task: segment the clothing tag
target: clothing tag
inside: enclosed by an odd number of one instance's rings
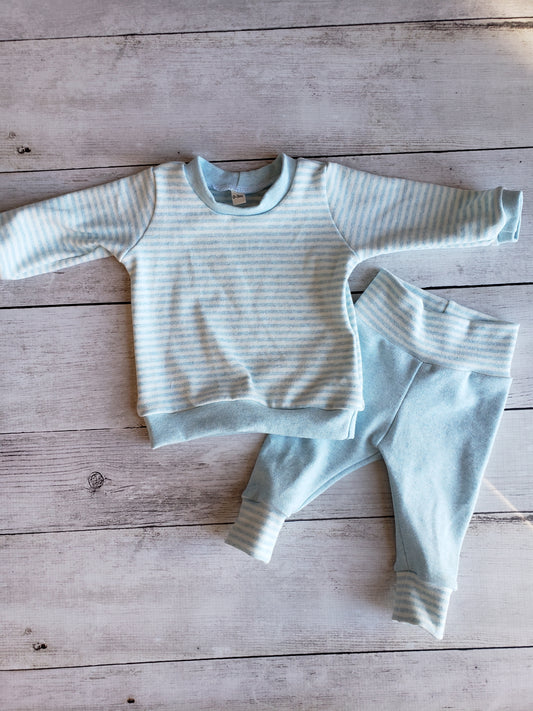
[[[244,193],[238,192],[231,190],[231,196],[233,205],[235,206],[243,204],[246,204],[247,200],[246,201],[246,196]]]

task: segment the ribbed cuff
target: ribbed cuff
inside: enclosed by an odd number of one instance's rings
[[[419,578],[416,574],[409,571],[397,572],[394,608],[392,616],[394,620],[420,626],[439,640],[443,638],[448,607],[452,589],[431,584]]]
[[[285,520],[285,516],[279,512],[271,510],[266,504],[246,499],[243,499],[240,511],[237,520],[231,527],[225,542],[237,548],[251,556],[266,563],[270,561],[279,533]]]
[[[507,220],[502,230],[498,236],[498,242],[518,241],[519,235],[523,202],[523,193],[520,191],[513,191],[502,189],[502,206]]]

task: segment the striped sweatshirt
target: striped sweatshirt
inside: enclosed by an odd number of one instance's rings
[[[522,193],[499,188],[483,191],[463,190],[366,173],[335,163],[293,158],[281,153],[271,164],[246,172],[227,172],[198,156],[188,163],[169,162],[128,177],[0,214],[0,279],[18,279],[112,255],[127,267],[131,280],[132,310],[138,389],[138,412],[145,420],[153,447],[207,435],[241,432],[260,432],[310,438],[345,439],[354,436],[357,413],[363,408],[361,358],[348,277],[357,263],[376,254],[397,250],[496,244],[518,239]]]

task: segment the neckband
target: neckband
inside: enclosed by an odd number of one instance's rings
[[[295,159],[281,152],[271,163],[260,168],[248,171],[237,172],[227,171],[211,163],[201,156],[196,157],[188,163],[184,164],[184,168],[187,179],[192,189],[205,205],[214,212],[218,213],[243,216],[259,214],[269,211],[283,199],[289,190],[292,183],[297,163]],[[218,191],[229,190],[234,190],[238,192],[249,193],[261,190],[270,185],[258,204],[251,206],[239,206],[217,202],[210,188]]]

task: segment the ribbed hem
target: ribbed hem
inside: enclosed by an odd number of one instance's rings
[[[437,586],[422,580],[415,573],[408,571],[397,572],[394,608],[392,617],[394,620],[420,626],[439,640],[443,638],[448,607],[452,590],[451,588]]]
[[[510,377],[510,368],[519,328],[517,324],[498,320],[490,316],[465,307],[407,283],[382,268],[355,304],[356,315],[374,329],[423,361],[461,370],[469,370],[500,377]]]
[[[232,526],[226,539],[226,543],[235,547],[253,557],[266,563],[270,561],[279,533],[285,520],[285,515],[272,510],[264,503],[243,499],[240,511],[237,520]]]
[[[506,222],[497,239],[498,243],[518,240],[519,235],[523,202],[523,193],[520,191],[513,191],[502,189],[502,207],[506,218]]]
[[[180,411],[165,413],[149,413],[143,415],[146,423],[151,443],[153,448],[206,436],[251,432],[257,432],[312,439],[348,439],[354,436],[357,411],[345,409],[336,409],[328,410],[316,407],[306,407],[290,409],[274,408],[246,399],[237,399],[206,404]]]

